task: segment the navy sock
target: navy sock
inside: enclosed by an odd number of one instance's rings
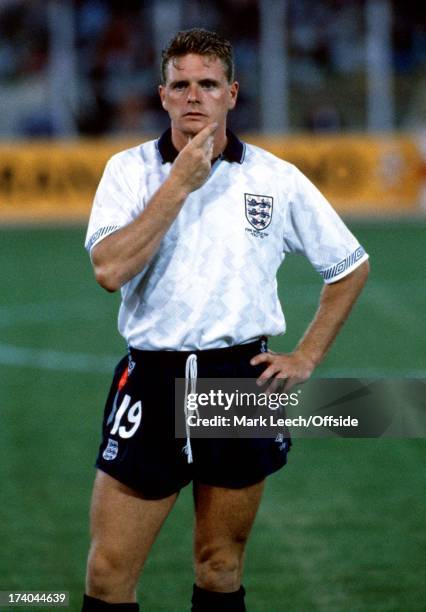
[[[118,603],[112,604],[96,598],[84,594],[82,612],[127,612],[139,612],[139,605],[136,603]]]
[[[191,612],[246,612],[246,609],[244,601],[245,590],[242,585],[238,591],[228,593],[214,592],[203,589],[194,584],[193,588],[192,605]]]

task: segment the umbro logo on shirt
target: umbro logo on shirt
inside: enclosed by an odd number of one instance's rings
[[[251,226],[256,230],[255,235],[264,230],[270,225],[272,219],[273,207],[273,197],[269,196],[245,193],[244,195],[245,203],[245,215]]]

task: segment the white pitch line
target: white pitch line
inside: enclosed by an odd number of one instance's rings
[[[26,367],[36,369],[88,373],[112,373],[115,364],[118,362],[119,356],[98,355],[85,353],[73,352],[66,352],[49,349],[41,349],[26,347],[20,347],[12,345],[0,343],[0,364],[5,365],[19,367]]]
[[[45,302],[41,303],[37,302],[11,306],[0,305],[0,328],[6,328],[14,326],[20,323],[35,323],[58,322],[75,317],[87,319],[93,315],[90,306],[96,302],[87,300],[85,301],[70,301],[66,302],[60,301]]]
[[[323,378],[363,378],[380,379],[391,378],[398,379],[403,378],[422,379],[426,379],[426,370],[395,368],[380,368],[368,367],[366,368],[335,368],[325,369],[319,376]]]
[[[395,301],[394,296],[389,287],[382,285],[378,285],[368,288],[364,298],[369,305],[384,318],[385,317],[394,324],[403,329],[405,333],[411,333],[417,337],[417,329],[419,324],[423,325],[423,315],[421,310],[414,309],[412,303],[407,296],[405,304],[399,300]],[[407,322],[413,322],[417,325],[408,325]]]
[[[49,349],[41,349],[11,345],[0,343],[0,364],[15,367],[25,367],[35,369],[87,373],[112,374],[113,369],[121,355],[100,355],[76,352],[67,352]],[[389,378],[409,378],[422,379],[426,378],[426,370],[410,370],[387,368],[325,368],[320,377],[333,378],[370,378],[374,379]]]

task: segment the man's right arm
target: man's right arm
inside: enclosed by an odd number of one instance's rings
[[[97,282],[108,291],[112,292],[117,290],[145,268],[157,251],[164,236],[177,216],[189,194],[203,185],[210,173],[213,147],[213,133],[218,125],[212,124],[200,131],[179,153],[166,180],[152,197],[140,215],[132,222],[106,237],[93,248],[91,256]]]

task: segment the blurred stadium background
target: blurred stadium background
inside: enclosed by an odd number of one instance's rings
[[[233,40],[242,97],[230,123],[240,135],[297,164],[323,190],[371,254],[372,272],[368,287],[318,375],[340,377],[425,378],[424,316],[426,303],[425,277],[426,31],[424,5],[410,0],[209,0],[90,0],[0,1],[0,243],[2,282],[0,297],[0,590],[70,590],[72,612],[79,611],[88,542],[88,508],[101,413],[112,368],[125,349],[114,325],[119,296],[106,294],[95,285],[83,243],[91,200],[104,163],[113,152],[156,135],[168,124],[157,101],[159,50],[177,29],[198,26],[217,30]],[[270,479],[247,556],[248,609],[252,612],[370,611],[376,612],[424,610],[425,537],[424,440],[335,440],[297,440],[286,469]],[[144,610],[187,611],[191,585],[191,494],[188,488],[182,494],[155,547],[140,585]],[[294,257],[281,270],[281,295],[288,320],[288,334],[271,342],[275,349],[291,350],[313,313],[321,283],[304,260]]]

